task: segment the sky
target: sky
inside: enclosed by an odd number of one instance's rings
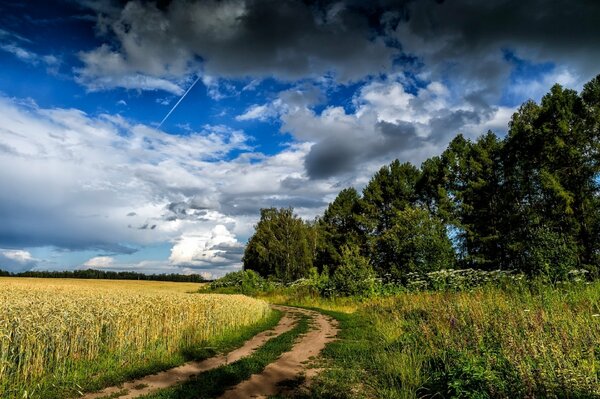
[[[600,2],[593,0],[446,0],[300,1],[296,0],[116,1],[107,0],[21,1],[0,1],[0,268],[9,271],[94,269],[151,273],[198,273],[210,279],[240,269],[244,247],[263,207],[291,207],[303,218],[310,219],[321,213],[341,189],[351,186],[362,189],[376,170],[395,159],[420,165],[425,158],[440,154],[457,133],[472,139],[491,130],[503,137],[511,116],[525,100],[539,101],[554,83],[578,90],[600,71]]]

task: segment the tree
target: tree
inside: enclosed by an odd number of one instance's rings
[[[336,294],[346,296],[368,296],[373,293],[375,286],[375,273],[368,258],[364,257],[360,252],[360,248],[356,245],[344,245],[341,249],[341,263],[331,277],[331,283]]]
[[[502,142],[491,131],[472,142],[459,135],[454,138],[441,156],[426,160],[422,166],[422,173],[417,185],[419,202],[441,219],[449,227],[460,256],[463,266],[485,269],[495,269],[499,267],[502,256],[502,247],[500,238],[502,166],[501,157]]]
[[[261,210],[261,218],[256,226],[254,235],[250,238],[243,257],[244,270],[253,270],[265,277],[272,276],[285,282],[290,282],[308,275],[309,271],[313,264],[313,255],[311,244],[310,226],[294,214],[292,208],[270,208]]]
[[[542,100],[540,105],[530,102],[523,105],[513,117],[504,150],[505,164],[504,168],[507,218],[506,229],[507,245],[512,266],[517,269],[530,270],[533,252],[528,250],[531,243],[537,243],[537,248],[555,249],[557,240],[561,240],[559,247],[564,248],[567,254],[575,254],[574,267],[595,268],[598,237],[594,227],[598,217],[599,129],[598,124],[597,102],[598,83],[597,79],[588,84],[580,97],[575,91],[565,89],[556,84]],[[570,258],[564,262],[571,264]],[[558,270],[562,265],[554,265]]]
[[[341,191],[333,202],[327,208],[315,227],[318,229],[319,239],[317,254],[315,262],[320,272],[326,265],[332,273],[341,264],[342,260],[341,248],[347,245],[355,245],[362,246],[365,240],[360,229],[359,219],[360,215],[359,203],[360,199],[359,195],[354,188],[348,188]]]
[[[372,260],[376,270],[382,276],[400,280],[407,272],[428,272],[448,268],[452,268],[455,262],[455,254],[450,240],[447,235],[446,228],[442,221],[425,209],[419,207],[409,206],[404,209],[396,212],[392,220],[394,224],[381,235],[373,239],[374,255]]]
[[[362,228],[369,234],[379,235],[392,226],[392,221],[397,211],[402,210],[407,206],[413,205],[417,200],[416,184],[420,176],[420,171],[413,165],[409,163],[400,163],[397,159],[389,165],[383,166],[373,177],[363,191],[363,196],[360,203],[362,218]]]

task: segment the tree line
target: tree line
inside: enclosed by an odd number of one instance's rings
[[[491,131],[472,141],[459,134],[449,144],[442,154],[428,159],[419,167],[396,160],[380,169],[360,193],[352,187],[342,190],[321,216],[310,222],[303,221],[290,209],[263,209],[254,234],[249,240],[243,259],[244,268],[286,282],[306,277],[315,272],[357,279],[375,275],[382,279],[401,281],[410,272],[427,272],[452,268],[470,268],[484,270],[512,270],[554,281],[564,279],[571,270],[585,269],[591,277],[598,277],[600,260],[600,75],[584,86],[581,93],[555,85],[539,103],[526,101],[511,118],[506,137],[500,138]]]
[[[0,277],[24,277],[47,278],[65,278],[88,279],[128,280],[164,281],[177,282],[186,282],[199,283],[207,281],[202,276],[197,274],[186,275],[171,273],[173,274],[155,274],[149,275],[141,273],[124,271],[120,272],[95,270],[96,269],[89,269],[85,270],[63,271],[29,271],[18,273],[11,273],[6,271],[0,270]]]

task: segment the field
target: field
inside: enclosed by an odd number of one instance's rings
[[[45,398],[77,396],[78,390],[96,388],[128,378],[171,366],[182,362],[200,346],[207,346],[235,331],[259,323],[269,316],[271,311],[265,302],[243,296],[190,293],[198,290],[200,284],[154,282],[2,278],[0,284],[0,398]]]
[[[386,298],[374,298],[361,301],[350,298],[329,300],[314,298],[295,299],[273,296],[271,300],[324,309],[340,320],[342,328],[339,341],[332,343],[324,352],[327,368],[309,396],[327,398],[426,398],[430,397],[465,398],[600,398],[600,282],[557,286],[533,285],[510,289],[483,287],[467,292],[419,292],[399,294]]]

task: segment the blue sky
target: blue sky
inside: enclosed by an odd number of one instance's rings
[[[419,165],[425,158],[439,154],[458,132],[472,139],[490,129],[503,136],[512,113],[526,99],[538,100],[555,82],[577,90],[599,72],[599,5],[585,1],[495,0],[479,4],[469,1],[321,1],[317,2],[249,0],[205,1],[180,0],[153,2],[99,0],[36,2],[8,1],[0,3],[0,269],[15,271],[96,268],[157,273],[201,273],[214,277],[239,268],[241,255],[262,207],[293,207],[300,216],[313,219],[344,186],[362,188],[376,169],[396,158]],[[174,107],[197,78],[187,96]]]

